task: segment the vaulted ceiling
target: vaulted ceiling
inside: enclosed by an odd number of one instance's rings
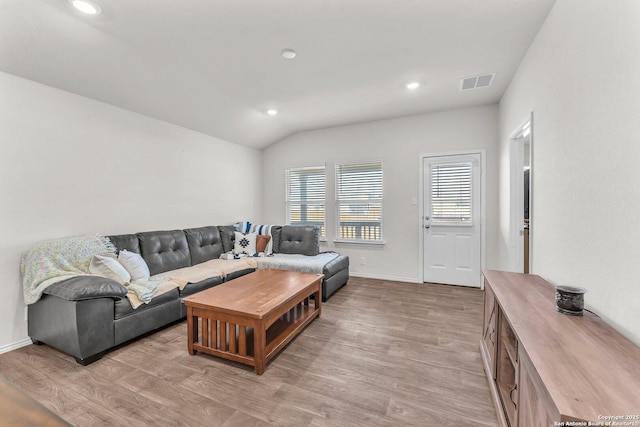
[[[71,7],[67,0],[0,0],[0,70],[249,147],[262,148],[299,131],[498,102],[555,0],[95,0],[103,10],[98,16],[83,15]],[[461,92],[460,78],[487,73],[497,73],[491,86]],[[289,47],[297,52],[296,59],[284,59],[280,52]],[[412,91],[404,85],[416,81],[422,86]],[[265,113],[271,107],[279,112],[274,117]]]

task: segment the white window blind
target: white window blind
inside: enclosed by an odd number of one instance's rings
[[[343,240],[366,241],[382,241],[383,233],[382,205],[383,201],[383,175],[382,162],[371,162],[369,163],[346,164],[336,165],[336,195],[337,239]]]
[[[472,212],[472,162],[465,162],[463,163],[437,164],[431,166],[431,222],[467,224],[471,224]]]
[[[285,170],[286,200],[286,216],[287,224],[292,225],[318,225],[321,229],[321,237],[325,237],[325,166],[316,166],[318,167],[292,168]]]

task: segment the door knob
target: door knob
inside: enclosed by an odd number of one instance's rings
[[[429,229],[430,227],[430,225],[425,225],[425,229]]]

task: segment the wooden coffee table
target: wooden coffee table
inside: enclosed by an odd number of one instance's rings
[[[192,355],[198,351],[253,366],[258,376],[263,373],[267,362],[271,359],[312,321],[321,314],[321,285],[324,275],[272,269],[263,269],[184,298],[187,309],[188,341],[188,352]],[[310,307],[309,298],[314,295],[314,304]]]

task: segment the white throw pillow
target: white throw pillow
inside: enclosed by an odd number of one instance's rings
[[[253,233],[245,234],[236,231],[235,235],[234,254],[244,254],[252,256],[256,253],[256,242],[257,234]]]
[[[131,282],[138,281],[148,281],[150,277],[150,271],[142,256],[136,253],[123,250],[118,254],[118,261],[126,270],[130,274]]]
[[[116,281],[120,284],[125,284],[131,281],[131,277],[127,270],[114,258],[106,257],[107,256],[94,255],[91,261],[89,268],[90,272],[93,274],[99,275]]]

